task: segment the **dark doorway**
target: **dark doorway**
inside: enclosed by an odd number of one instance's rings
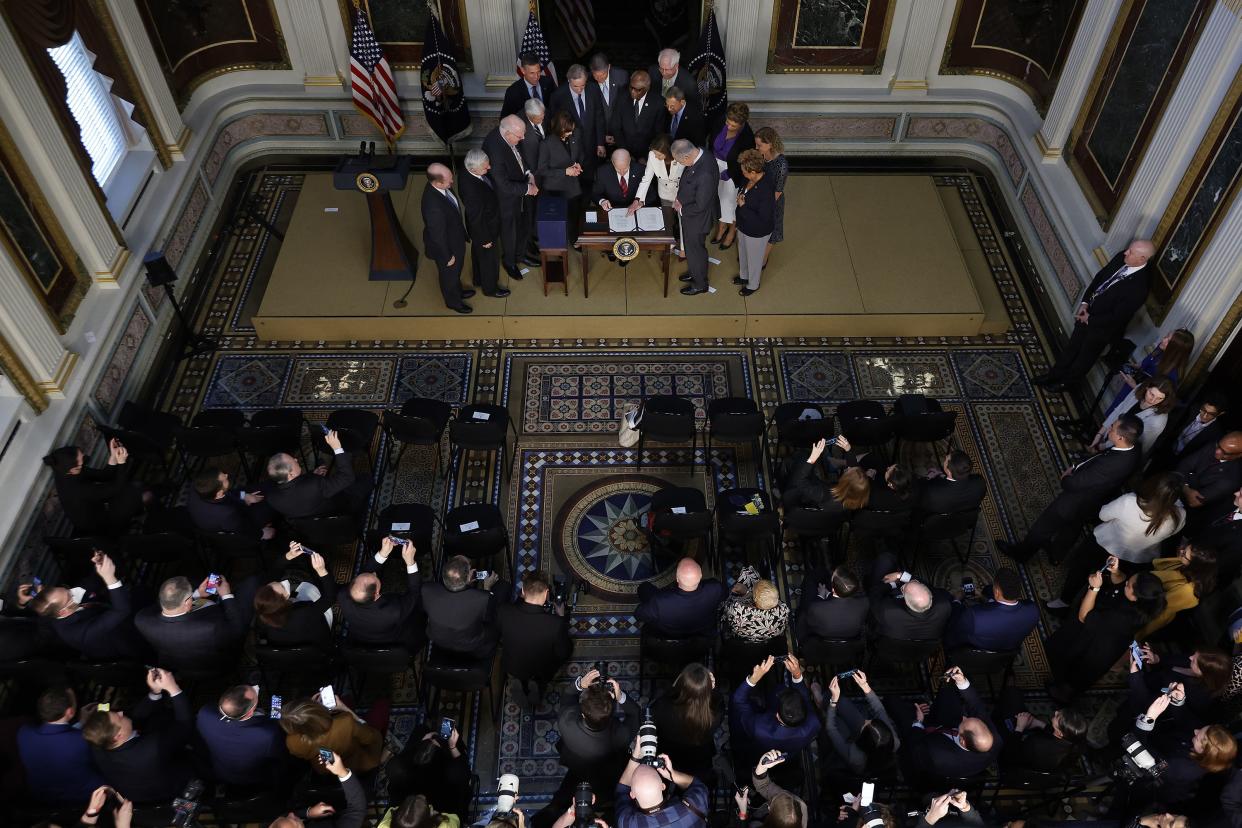
[[[1242,330],[1238,330],[1232,340],[1206,378],[1203,387],[1226,391],[1229,398],[1229,403],[1226,416],[1228,421],[1226,427],[1233,429],[1242,427],[1242,398],[1237,389],[1242,388]]]
[[[539,18],[560,78],[571,63],[582,62],[597,51],[603,51],[614,65],[631,71],[654,64],[658,51],[663,48],[676,48],[684,53],[683,63],[690,58],[687,51],[698,35],[702,0],[588,0],[594,12],[596,41],[584,54],[576,54],[557,14],[557,0],[541,0],[539,4]]]

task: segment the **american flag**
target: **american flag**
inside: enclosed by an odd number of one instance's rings
[[[404,121],[392,71],[368,21],[365,9],[360,3],[356,9],[350,52],[352,93],[354,102],[361,112],[373,120],[391,145],[404,132]]]
[[[596,40],[596,32],[593,5],[587,0],[556,0],[555,9],[558,17],[569,38],[571,47],[576,55],[583,56]]]
[[[533,11],[529,12],[528,20],[519,51],[519,55],[530,52],[538,56],[544,74],[547,74],[556,84],[557,80],[556,71],[550,59],[550,53],[540,26]]]

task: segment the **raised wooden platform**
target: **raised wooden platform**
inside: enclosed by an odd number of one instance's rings
[[[365,201],[360,194],[333,190],[329,174],[308,174],[254,323],[259,337],[266,340],[329,340],[509,338],[969,335],[1007,330],[1009,321],[955,190],[936,186],[930,175],[795,175],[788,182],[784,242],[776,247],[758,293],[743,299],[730,279],[738,272],[737,249],[708,251],[722,263],[710,266],[710,280],[717,293],[686,298],[674,290],[664,299],[658,257],[640,257],[625,270],[599,256],[592,257],[590,299],[583,299],[579,257],[571,256],[569,296],[558,290],[543,296],[541,270],[532,268],[524,281],[507,284],[513,293],[504,300],[475,295],[472,315],[459,315],[443,307],[434,267],[423,258],[406,309],[392,308],[409,283],[366,280],[369,237]],[[419,203],[424,179],[412,176],[406,191],[393,193],[394,206],[409,236],[422,249],[422,230]]]

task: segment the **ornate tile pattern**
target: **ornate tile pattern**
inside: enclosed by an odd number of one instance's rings
[[[903,394],[919,394],[939,398],[955,398],[962,395],[951,368],[947,353],[925,352],[864,353],[851,353],[861,398],[895,398]]]
[[[994,499],[1001,503],[1010,529],[1016,537],[1021,537],[1043,508],[1060,491],[1058,472],[1064,465],[1055,457],[1041,428],[1037,408],[1032,404],[999,402],[972,404],[973,417],[979,428],[980,439],[984,447],[984,459],[992,474],[990,485]]]
[[[1000,398],[1005,399],[1017,398],[1028,399],[1034,395],[1019,354],[1015,351],[971,350],[972,351],[951,352],[950,356],[956,369],[965,396],[972,399]]]
[[[134,309],[109,363],[95,389],[93,396],[105,413],[111,413],[124,385],[127,376],[141,348],[151,323],[146,312],[140,304],[135,304]]]
[[[226,408],[254,409],[276,407],[281,404],[292,361],[288,356],[269,356],[257,355],[222,356],[217,362],[213,373],[207,384],[207,392],[202,404],[203,409]]]
[[[782,351],[780,355],[781,377],[784,383],[785,399],[823,403],[847,401],[858,397],[852,362],[847,351]]]
[[[944,140],[955,139],[972,141],[987,146],[996,152],[1008,174],[1012,185],[1018,186],[1025,172],[1025,165],[1006,131],[991,121],[976,117],[932,117],[914,116],[909,119],[905,138],[917,140]]]
[[[390,397],[395,366],[393,355],[368,356],[356,358],[334,356],[317,356],[294,359],[284,402],[294,406],[321,405],[372,407],[382,407]]]
[[[398,406],[411,397],[420,397],[433,399],[461,406],[469,401],[468,388],[473,355],[467,352],[455,353],[451,352],[402,357],[399,362],[392,403]]]

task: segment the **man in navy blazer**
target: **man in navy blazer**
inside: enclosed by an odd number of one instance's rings
[[[1021,581],[1016,571],[1008,567],[996,571],[990,600],[968,602],[955,597],[949,623],[944,634],[943,644],[946,653],[961,646],[997,651],[1016,650],[1038,623],[1040,612],[1033,601],[1021,599]]]
[[[279,786],[282,771],[289,756],[285,743],[285,734],[278,723],[257,711],[259,697],[255,686],[237,685],[224,691],[217,704],[204,705],[198,712],[196,719],[197,731],[207,750],[216,780],[243,789],[268,789]]]
[[[758,755],[773,749],[784,751],[794,756],[812,743],[820,730],[820,721],[814,710],[802,673],[802,668],[796,657],[788,654],[783,663],[792,680],[791,686],[771,685],[762,699],[755,688],[776,662],[770,654],[764,661],[756,665],[749,676],[734,691],[730,706],[730,734],[734,741],[734,748],[740,755],[743,767],[752,767]]]
[[[130,590],[117,575],[115,564],[107,554],[97,551],[93,558],[96,573],[106,586],[108,601],[87,601],[85,596],[76,600],[74,590],[64,587],[53,587],[41,592],[32,605],[37,614],[49,621],[52,630],[59,639],[88,659],[140,659],[148,651],[132,623],[132,606]]]
[[[671,638],[687,638],[697,636],[715,637],[719,605],[727,598],[727,589],[716,579],[703,580],[701,567],[692,558],[682,558],[677,567],[674,585],[659,589],[649,582],[640,583],[637,593],[639,603],[635,610],[636,619],[654,634]]]
[[[913,721],[899,715],[894,717],[910,722],[901,734],[903,759],[906,763],[907,779],[916,779],[922,774],[933,774],[940,777],[970,777],[981,773],[996,761],[1003,746],[1001,738],[977,692],[958,667],[953,667],[945,673],[945,679],[932,706],[915,703]]]
[[[41,724],[21,726],[17,735],[18,752],[27,780],[27,790],[34,799],[46,803],[79,805],[89,799],[94,789],[106,783],[91,756],[90,747],[73,723],[77,710],[76,696],[70,687],[52,687],[42,693],[37,702],[37,711]]]

